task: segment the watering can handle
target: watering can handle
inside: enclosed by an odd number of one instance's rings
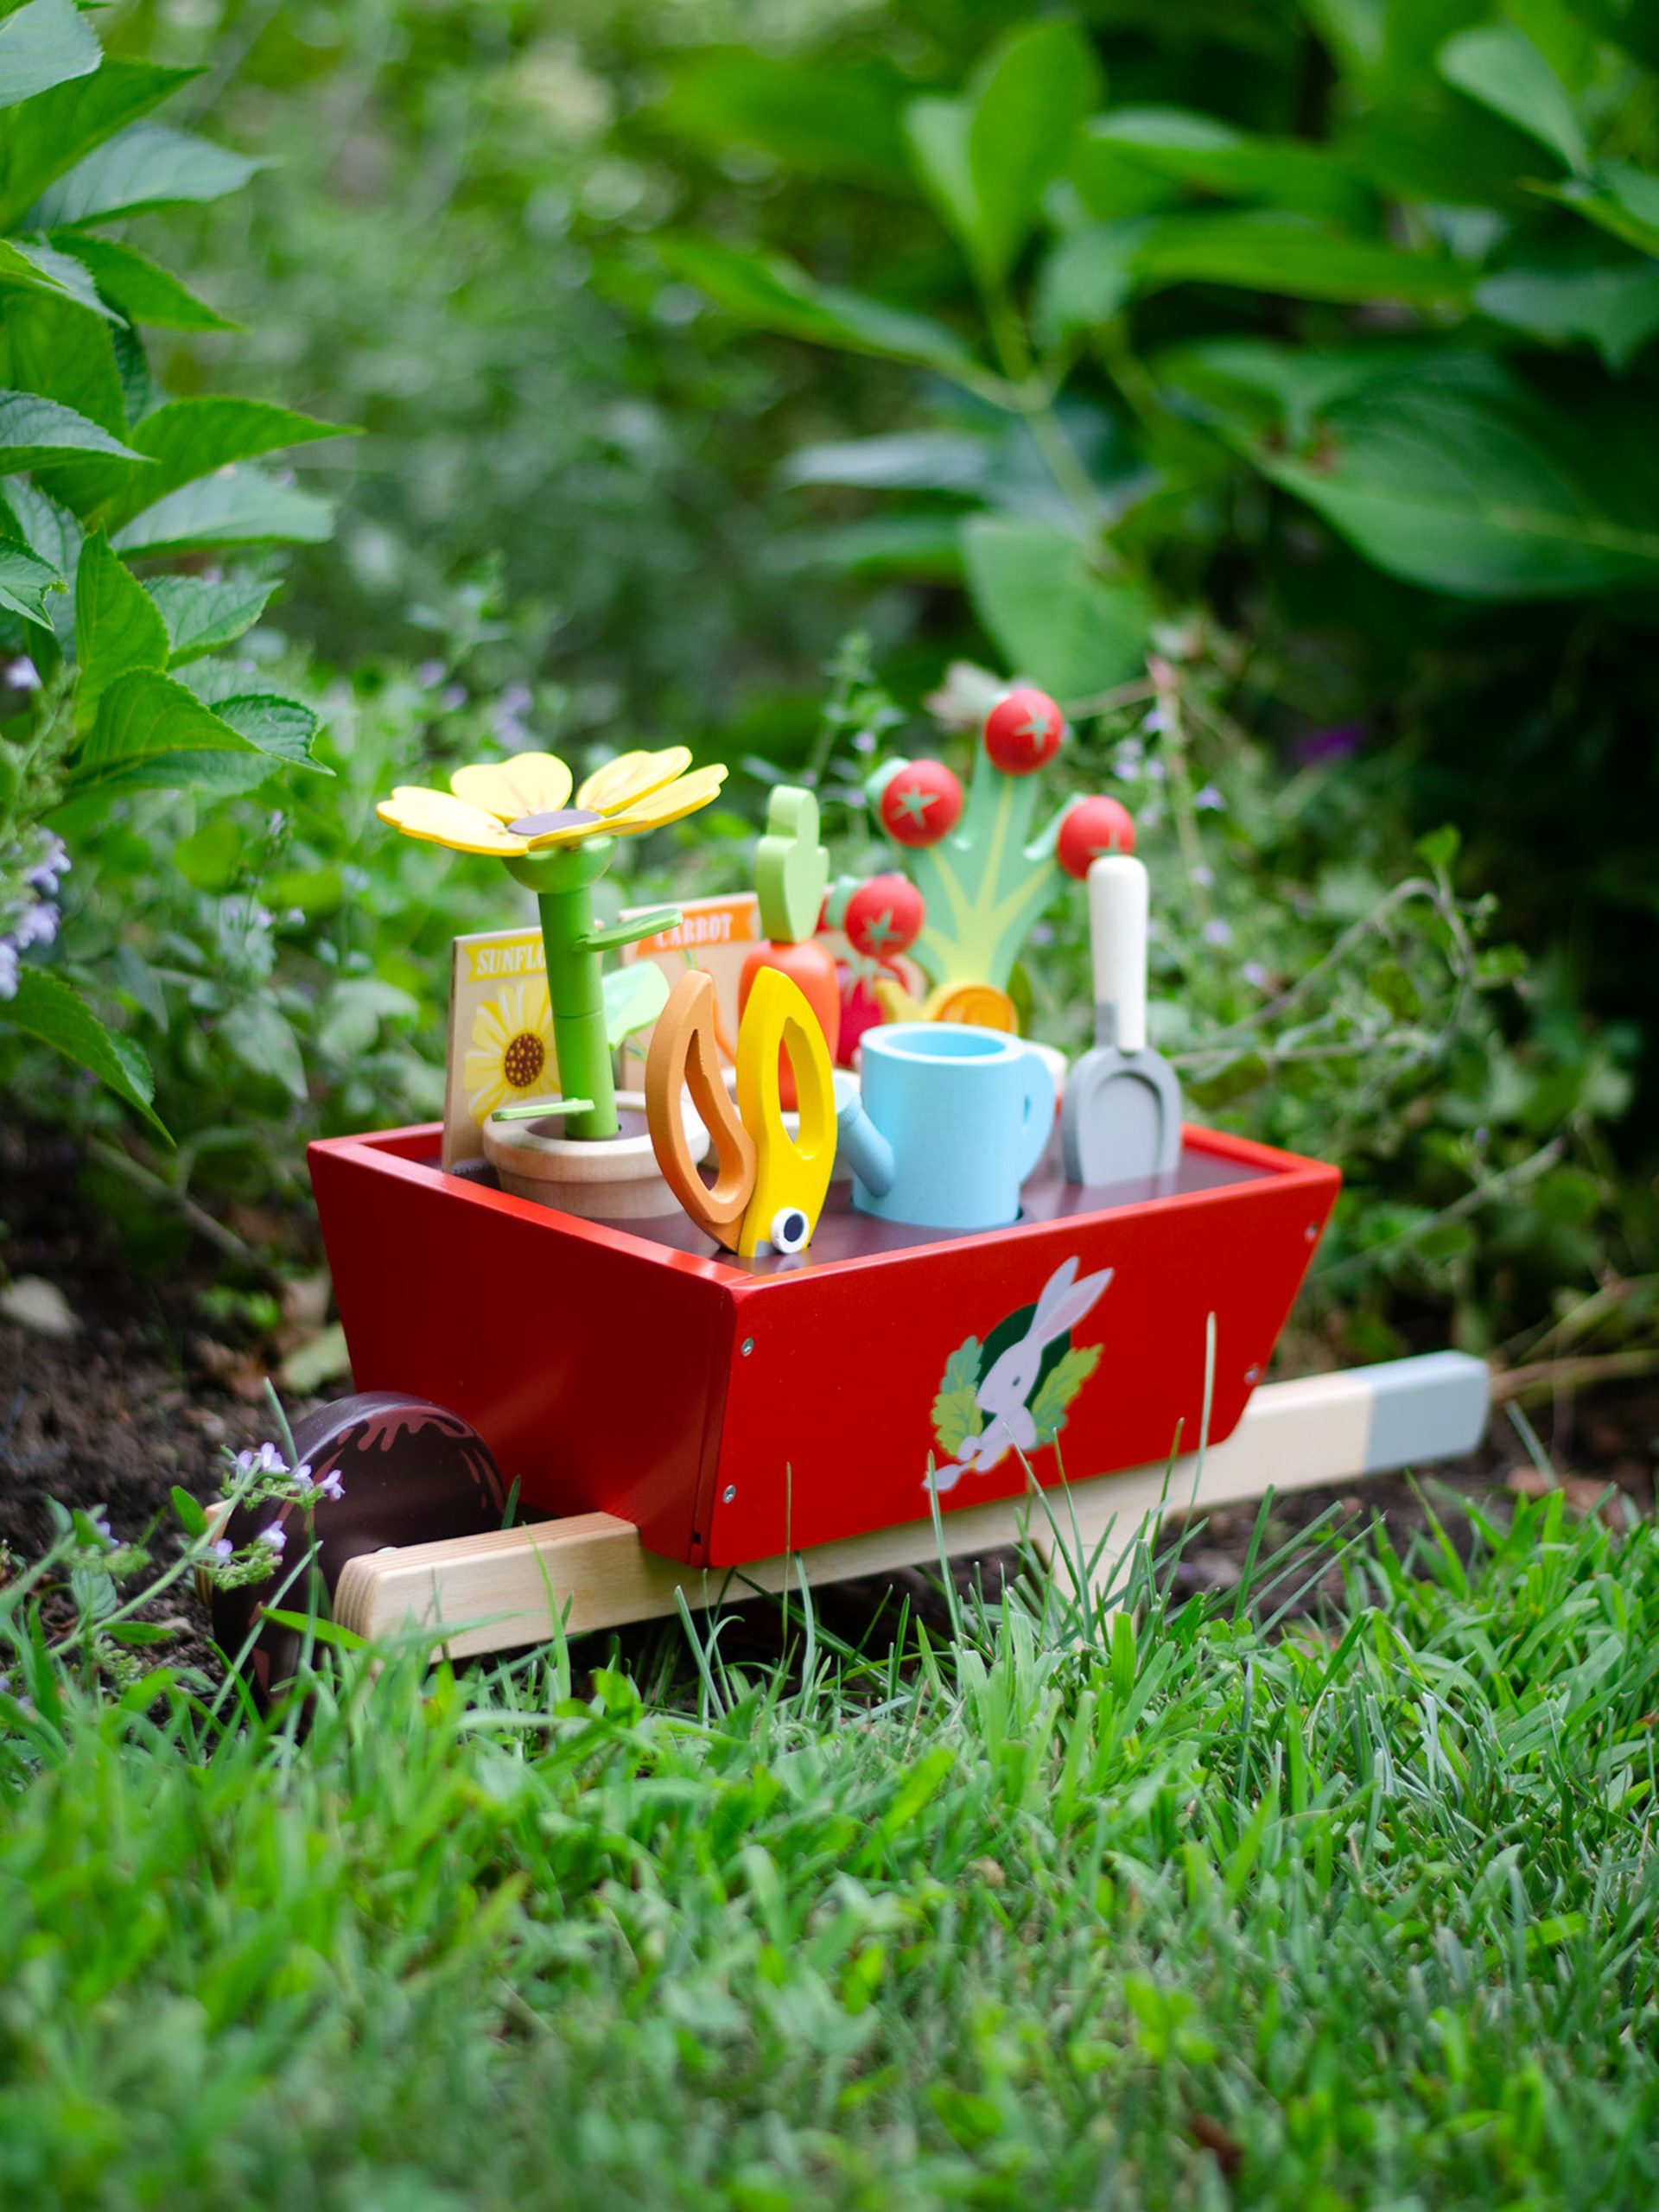
[[[1017,1179],[1022,1184],[1035,1168],[1052,1131],[1055,1114],[1055,1084],[1049,1065],[1039,1053],[1027,1048],[1022,1052],[1025,1092],[1021,1135],[1023,1144]]]

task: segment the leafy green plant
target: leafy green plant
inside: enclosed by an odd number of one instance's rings
[[[1583,0],[1384,0],[1363,7],[1270,3],[1243,11],[1194,7],[1031,23],[1025,10],[931,10],[924,38],[902,9],[845,27],[791,54],[707,47],[681,61],[658,118],[757,183],[730,188],[715,219],[661,241],[667,268],[747,327],[866,361],[892,404],[879,435],[819,435],[780,461],[804,506],[791,557],[817,574],[960,586],[1005,667],[1052,689],[1074,715],[1138,677],[1159,620],[1197,606],[1249,639],[1233,705],[1249,727],[1280,742],[1351,725],[1369,752],[1395,743],[1393,805],[1464,827],[1474,868],[1501,887],[1532,944],[1560,945],[1599,1009],[1659,1020],[1650,966],[1634,957],[1659,861],[1647,794],[1654,685],[1643,640],[1659,576],[1659,491],[1652,339],[1659,326],[1659,55],[1641,11]],[[798,247],[798,200],[785,186],[810,185],[818,213]]]
[[[232,326],[111,226],[176,204],[210,200],[245,184],[255,165],[207,140],[154,121],[155,112],[196,73],[103,54],[87,17],[68,0],[30,0],[0,14],[0,645],[5,683],[0,734],[0,1027],[40,1041],[85,1067],[153,1122],[151,1072],[134,1040],[105,1027],[76,984],[92,979],[22,957],[57,935],[59,883],[82,827],[149,789],[246,791],[286,768],[313,768],[314,710],[225,652],[257,621],[275,587],[264,575],[207,565],[328,534],[327,505],[262,467],[257,458],[334,432],[334,426],[266,402],[199,395],[168,397],[152,375],[142,331],[211,332]]]

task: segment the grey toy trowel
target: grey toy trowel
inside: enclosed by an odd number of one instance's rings
[[[1146,983],[1148,886],[1145,866],[1128,854],[1110,853],[1095,859],[1088,872],[1088,893],[1096,1002],[1096,1047],[1078,1059],[1066,1078],[1061,1119],[1065,1175],[1071,1184],[1103,1185],[1173,1173],[1178,1163],[1183,1107],[1179,1081],[1166,1062],[1146,1043]]]

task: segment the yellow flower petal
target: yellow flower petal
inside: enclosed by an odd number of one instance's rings
[[[604,825],[607,835],[635,836],[683,818],[712,801],[717,796],[728,772],[723,765],[712,765],[692,772],[629,807],[626,812],[609,817]]]
[[[455,797],[423,787],[399,786],[375,809],[379,818],[409,836],[442,845],[453,849],[513,858],[521,856],[527,849],[526,840],[512,836],[491,814]]]
[[[574,785],[571,772],[563,760],[546,752],[528,752],[499,763],[469,765],[456,771],[451,777],[451,791],[463,801],[484,810],[505,824],[531,815],[563,808]]]
[[[608,813],[632,806],[636,801],[672,782],[690,767],[692,757],[690,748],[679,745],[654,752],[638,750],[622,753],[586,779],[577,796],[577,805]]]

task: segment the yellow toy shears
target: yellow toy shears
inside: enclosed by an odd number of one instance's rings
[[[679,978],[657,1021],[647,1056],[645,1087],[648,1126],[663,1176],[688,1215],[713,1238],[741,1257],[800,1252],[810,1242],[823,1207],[836,1153],[836,1123],[833,1071],[824,1035],[803,992],[779,969],[762,969],[754,979],[737,1036],[735,1110],[719,1065],[715,986],[707,973],[691,969]],[[718,1163],[715,1180],[705,1183],[690,1155],[681,1103],[686,1090],[710,1135]],[[779,1093],[780,1055],[788,1052],[799,1103],[798,1134],[791,1138],[785,1124]]]

